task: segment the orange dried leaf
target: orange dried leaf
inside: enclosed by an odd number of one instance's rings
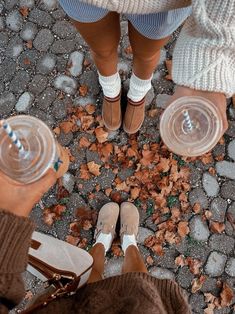
[[[61,128],[57,127],[53,129],[53,131],[56,135],[60,135],[61,130],[59,129]]]
[[[129,46],[125,48],[125,53],[129,55],[129,54],[133,54],[132,48],[129,44]]]
[[[30,59],[28,58],[24,58],[23,61],[24,65],[30,65],[31,63]]]
[[[85,96],[86,96],[88,91],[88,87],[85,85],[81,85],[79,88],[79,94],[84,97]]]
[[[102,166],[97,164],[93,161],[89,162],[87,164],[90,174],[91,173],[96,176],[99,176],[100,174],[100,167]]]
[[[160,158],[160,162],[158,164],[156,168],[159,172],[168,172],[170,168],[170,159],[164,158]]]
[[[87,167],[87,165],[82,164],[80,167],[80,174],[79,178],[83,179],[84,180],[88,180],[90,179],[90,175],[89,171]]]
[[[201,289],[204,282],[204,281],[199,278],[194,278],[192,284],[192,290],[191,288],[192,293],[196,293],[197,291]]]
[[[149,255],[146,259],[146,263],[151,266],[152,264],[153,266],[154,261],[152,257]]]
[[[131,194],[131,198],[134,200],[139,197],[139,196],[141,189],[142,188],[137,187],[133,187],[135,188],[132,188],[130,192]]]
[[[87,148],[91,145],[90,141],[85,137],[81,137],[80,142],[79,140],[79,145],[81,148],[85,148],[83,147]]]
[[[145,166],[146,166],[150,165],[153,161],[154,157],[154,152],[153,152],[149,150],[143,150],[142,153],[143,158],[140,161],[141,164]]]
[[[193,207],[193,211],[196,213],[200,213],[201,209],[201,207],[200,203],[195,203]]]
[[[92,104],[89,104],[85,106],[85,110],[86,110],[88,114],[93,114],[95,112],[96,108],[96,106]]]
[[[172,60],[167,59],[165,62],[167,70],[170,76],[171,74],[172,76]]]
[[[21,7],[19,10],[20,14],[24,17],[27,17],[29,13],[29,8],[27,7]]]
[[[111,199],[112,201],[120,204],[122,201],[122,197],[120,192],[115,192],[111,193]]]
[[[215,176],[216,175],[216,171],[215,168],[211,167],[210,167],[208,171],[212,176]]]
[[[158,113],[158,109],[152,109],[148,111],[148,116],[153,118],[156,117],[157,113]]]
[[[188,221],[182,221],[180,222],[179,222],[178,226],[178,230],[177,230],[179,235],[181,236],[179,237],[185,237],[189,232]]]
[[[162,256],[164,255],[164,251],[163,250],[162,245],[159,244],[156,244],[150,248],[157,254],[157,255]]]
[[[51,226],[53,224],[56,217],[56,214],[52,212],[51,211],[49,208],[45,208],[43,212],[43,219],[45,223],[49,226]]]
[[[30,41],[28,41],[26,42],[26,46],[28,49],[32,49],[33,45],[33,43],[31,39]]]
[[[66,211],[66,207],[67,206],[58,204],[54,206],[53,205],[52,211],[56,214],[57,218],[61,216],[61,214],[65,212]]]
[[[101,127],[99,127],[95,129],[95,134],[97,139],[99,143],[103,143],[107,141],[108,136],[108,132],[107,132]]]
[[[225,225],[226,224],[222,223],[211,221],[210,226],[210,230],[213,232],[218,233],[222,233],[225,229]]]
[[[111,249],[114,256],[118,257],[123,256],[123,253],[120,247],[119,246],[114,244],[115,245],[112,245]]]
[[[187,265],[187,264],[184,257],[182,256],[184,255],[180,255],[176,257],[175,262],[176,265],[182,267],[186,265]]]
[[[213,153],[209,152],[205,154],[201,157],[201,160],[204,165],[205,164],[209,164],[213,162],[213,159],[212,154]]]
[[[72,131],[74,125],[75,124],[70,121],[64,121],[66,122],[61,122],[60,125],[59,124],[61,130],[66,134]]]
[[[84,220],[82,226],[84,230],[90,230],[92,227],[92,225],[90,221],[89,220],[85,220],[85,222]]]
[[[228,284],[224,282],[223,285],[222,292],[220,293],[221,301],[221,305],[222,307],[226,307],[230,305],[232,301],[234,293],[233,290]]]
[[[67,235],[66,238],[66,242],[68,242],[68,243],[73,245],[76,246],[77,246],[78,242],[79,242],[80,238],[72,236],[73,235]]]
[[[106,158],[108,158],[113,152],[113,144],[111,143],[106,143],[102,146],[101,151],[102,155]]]

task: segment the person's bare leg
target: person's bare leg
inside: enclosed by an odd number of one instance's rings
[[[100,243],[98,243],[94,245],[89,252],[91,256],[92,256],[94,261],[92,269],[90,276],[88,280],[88,283],[96,282],[97,281],[102,280],[102,276],[104,269],[105,255],[105,251],[104,246]]]
[[[160,56],[160,51],[163,46],[169,41],[169,37],[157,40],[148,39],[142,35],[134,28],[130,22],[128,22],[129,38],[133,53],[133,71],[137,77],[143,80],[149,79],[154,71],[158,63]]]
[[[143,260],[143,259],[139,251],[136,246],[132,245],[130,245],[126,250],[125,254],[124,261],[122,269],[122,273],[137,272],[142,272],[146,273],[148,272]]]
[[[104,18],[99,21],[91,23],[81,23],[73,20],[73,22],[78,31],[82,36],[89,46],[91,50],[92,55],[97,68],[100,74],[104,76],[110,76],[116,73],[117,71],[118,54],[117,50],[120,39],[120,25],[119,14],[115,12],[109,12]]]

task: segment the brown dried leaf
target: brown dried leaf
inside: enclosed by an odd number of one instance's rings
[[[209,164],[213,162],[213,159],[212,154],[213,153],[209,152],[205,154],[200,158],[203,164]]]
[[[210,230],[213,232],[218,233],[222,233],[225,229],[225,225],[226,224],[222,223],[211,221],[210,224]]]
[[[84,180],[88,180],[90,179],[90,175],[87,165],[83,164],[80,166],[80,174],[79,178],[83,179]]]
[[[205,276],[201,276],[200,278],[194,278],[192,284],[192,293],[194,293],[201,289],[203,284],[205,280]]]
[[[137,187],[133,187],[135,188],[132,188],[130,192],[131,194],[131,198],[134,200],[139,197],[139,196],[141,189],[142,188]]]
[[[195,203],[193,207],[193,211],[198,214],[198,212],[199,214],[201,210],[201,206],[200,203]]]
[[[74,127],[74,123],[70,121],[63,121],[65,122],[61,122],[59,126],[62,131],[66,134],[72,131],[73,127]]]
[[[95,112],[96,108],[96,106],[92,104],[89,104],[85,106],[85,110],[86,110],[88,114],[93,114]]]
[[[178,233],[182,238],[186,236],[189,232],[188,221],[181,221],[180,223],[179,221],[177,232],[178,230]]]
[[[176,257],[175,262],[176,265],[182,267],[186,265],[187,265],[187,263],[183,255],[180,255]]]
[[[80,141],[79,142],[79,146],[82,148],[88,148],[91,144],[91,142],[85,137],[81,137]]]
[[[154,152],[153,152],[149,150],[143,150],[142,153],[143,158],[140,161],[140,162],[143,166],[147,166],[151,164],[153,162],[154,156]]]
[[[146,259],[146,263],[151,266],[152,264],[153,266],[154,261],[152,257],[149,255]]]
[[[43,221],[49,226],[51,226],[53,224],[56,217],[56,214],[52,212],[51,211],[49,208],[45,208],[43,212]]]
[[[76,246],[77,246],[78,243],[80,239],[79,237],[75,237],[71,235],[67,235],[66,238],[66,242],[68,242],[68,243],[73,245]]]
[[[57,127],[53,129],[53,131],[56,135],[60,135],[61,130],[59,129],[61,128]]]
[[[117,257],[123,256],[123,253],[121,249],[118,245],[113,244],[111,248],[113,255]]]
[[[124,49],[125,53],[129,55],[129,54],[133,54],[132,47],[130,45]]]
[[[158,164],[156,168],[159,172],[168,172],[170,168],[170,159],[166,158],[160,158],[160,162]]]
[[[232,301],[234,293],[232,288],[225,282],[223,284],[222,292],[220,293],[221,301],[221,305],[222,307],[226,307],[230,305]]]
[[[107,159],[112,153],[113,155],[113,144],[111,143],[104,143],[106,144],[102,145],[101,150],[102,155]]]
[[[110,196],[111,196],[111,199],[112,201],[120,204],[123,200],[120,192],[112,192]]]
[[[32,49],[33,45],[33,43],[31,39],[30,41],[28,41],[26,42],[26,46],[28,49]]]
[[[29,8],[27,7],[20,7],[19,11],[20,13],[23,17],[27,17],[29,13]]]
[[[92,225],[90,221],[88,220],[84,220],[82,224],[83,229],[86,230],[90,230],[92,227]]]
[[[31,63],[30,59],[28,58],[24,58],[23,61],[24,65],[30,65]]]
[[[148,116],[153,118],[156,117],[157,113],[158,113],[158,109],[152,109],[148,111]]]
[[[86,96],[88,91],[88,87],[85,85],[81,85],[79,88],[79,93],[82,97]]]
[[[155,244],[155,245],[151,247],[151,248],[157,255],[162,256],[164,255],[164,251],[162,245],[160,244]]]
[[[100,174],[100,167],[102,166],[97,164],[93,161],[89,162],[87,164],[90,174],[91,173],[96,176],[99,176]]]
[[[107,141],[108,136],[108,132],[107,132],[101,127],[99,127],[95,129],[95,134],[97,139],[99,143],[103,143]]]

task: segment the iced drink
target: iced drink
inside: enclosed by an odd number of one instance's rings
[[[6,174],[9,177],[18,182],[25,184],[31,183],[36,181],[43,177],[50,168],[54,169],[58,178],[62,176],[68,169],[69,163],[69,157],[65,149],[57,143],[52,132],[45,123],[35,117],[24,115],[20,115],[12,117],[6,120],[22,143],[25,151],[21,154],[1,127],[0,130],[0,170]]]
[[[198,156],[204,154],[212,149],[217,143],[223,134],[223,127],[221,114],[216,106],[210,100],[197,96],[190,96],[192,97],[185,96],[174,101],[166,108],[161,117],[160,124],[160,131],[161,137],[166,146],[173,152],[179,155],[186,156]]]

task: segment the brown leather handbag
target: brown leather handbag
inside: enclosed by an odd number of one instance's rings
[[[68,243],[38,232],[33,232],[31,247],[29,251],[28,267],[27,269],[33,274],[45,282],[46,282],[47,286],[41,294],[34,297],[27,306],[25,310],[20,313],[27,314],[34,313],[34,311],[45,306],[50,302],[58,298],[75,294],[80,287],[86,284],[92,269],[93,259],[89,253],[79,248]]]

